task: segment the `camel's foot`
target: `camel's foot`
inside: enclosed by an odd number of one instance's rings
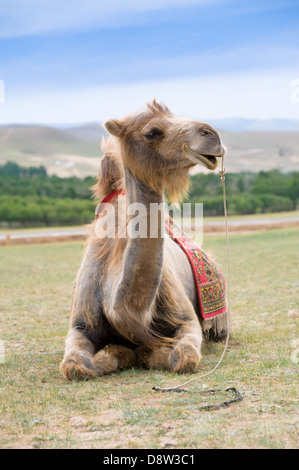
[[[169,360],[170,366],[172,371],[179,373],[190,373],[194,371],[198,367],[201,357],[200,351],[197,347],[192,344],[184,343],[179,343],[173,350],[170,355]]]
[[[130,367],[134,365],[136,361],[136,356],[134,351],[124,346],[118,345],[110,344],[103,349],[96,353],[93,359],[93,365],[99,376],[107,373],[112,372],[118,369],[122,369]]]
[[[152,350],[146,346],[141,346],[136,349],[137,364],[141,367],[148,369],[160,369],[169,368],[168,358],[173,348],[167,346],[158,348],[154,350]]]
[[[170,347],[164,347],[158,348],[153,351],[145,346],[141,346],[136,350],[137,362],[140,366],[149,369],[168,369],[178,373],[191,373],[198,367],[201,357],[199,349],[192,344],[179,342],[174,348]]]
[[[92,356],[81,351],[74,351],[68,353],[63,360],[60,365],[60,369],[63,374],[67,379],[72,380],[88,380],[98,374],[94,367],[92,363]]]
[[[93,377],[105,374],[129,367],[135,364],[136,358],[134,351],[126,347],[118,345],[108,345],[94,355],[91,354],[87,351],[77,350],[67,353],[60,366],[60,370],[67,379],[72,380],[87,380]]]

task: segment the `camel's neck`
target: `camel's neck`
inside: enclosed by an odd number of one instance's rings
[[[139,315],[146,315],[149,311],[156,294],[157,289],[160,283],[163,257],[163,235],[164,223],[161,222],[163,215],[163,194],[158,194],[134,176],[129,169],[125,168],[125,182],[128,206],[128,213],[127,217],[128,229],[128,245],[125,253],[125,257],[123,275],[117,294],[115,301],[115,305],[121,307],[121,305],[125,306],[133,313]],[[160,211],[156,211],[159,206]]]

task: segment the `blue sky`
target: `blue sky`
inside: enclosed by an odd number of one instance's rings
[[[76,123],[92,121],[102,121],[111,117],[121,117],[140,108],[153,97],[166,103],[175,113],[201,119],[231,117],[266,118],[299,118],[299,104],[291,101],[291,82],[299,78],[299,2],[289,0],[137,0],[83,0],[0,0],[0,79],[5,86],[5,102],[0,104],[0,123],[18,122],[31,123]]]

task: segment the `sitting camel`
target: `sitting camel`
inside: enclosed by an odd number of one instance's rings
[[[105,155],[101,162],[101,170],[94,191],[96,197],[103,201],[98,207],[98,217],[91,225],[91,231],[84,257],[76,279],[73,296],[70,329],[66,341],[65,355],[59,368],[67,379],[86,379],[136,365],[147,368],[166,368],[177,373],[191,373],[199,366],[203,333],[208,339],[219,340],[227,336],[225,305],[221,305],[220,315],[202,317],[192,267],[185,253],[172,237],[164,233],[164,224],[158,224],[157,236],[136,237],[120,236],[132,218],[127,209],[130,204],[138,202],[143,204],[147,211],[144,216],[149,223],[150,205],[163,203],[165,189],[172,201],[176,201],[187,192],[189,181],[188,169],[199,163],[212,170],[218,166],[217,157],[223,157],[224,149],[218,134],[209,124],[174,116],[166,106],[159,104],[154,100],[142,113],[131,115],[121,120],[110,120],[104,124],[111,135],[105,145]],[[207,267],[208,288],[202,295],[209,299],[218,290],[211,272],[216,269],[205,253],[201,252]],[[100,236],[105,224],[98,224],[102,217],[108,217],[117,214],[115,237]]]

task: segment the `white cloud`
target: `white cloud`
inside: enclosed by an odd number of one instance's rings
[[[95,27],[100,28],[134,24],[139,13],[178,7],[184,7],[218,0],[148,0],[144,1],[138,0],[83,0],[1,0],[0,31],[0,38],[6,38],[73,29],[78,30]]]
[[[299,112],[299,104],[291,102],[291,94],[293,90],[291,86],[292,80],[299,78],[294,76],[292,72],[274,70],[263,74],[225,74],[214,76],[167,80],[98,87],[83,89],[70,89],[53,92],[43,92],[26,95],[10,95],[9,89],[6,89],[6,102],[0,105],[0,123],[77,123],[94,121],[101,122],[112,117],[121,118],[130,113],[142,108],[146,102],[154,98],[167,104],[175,114],[206,120],[219,118],[236,117],[267,119],[276,118],[298,118]]]

